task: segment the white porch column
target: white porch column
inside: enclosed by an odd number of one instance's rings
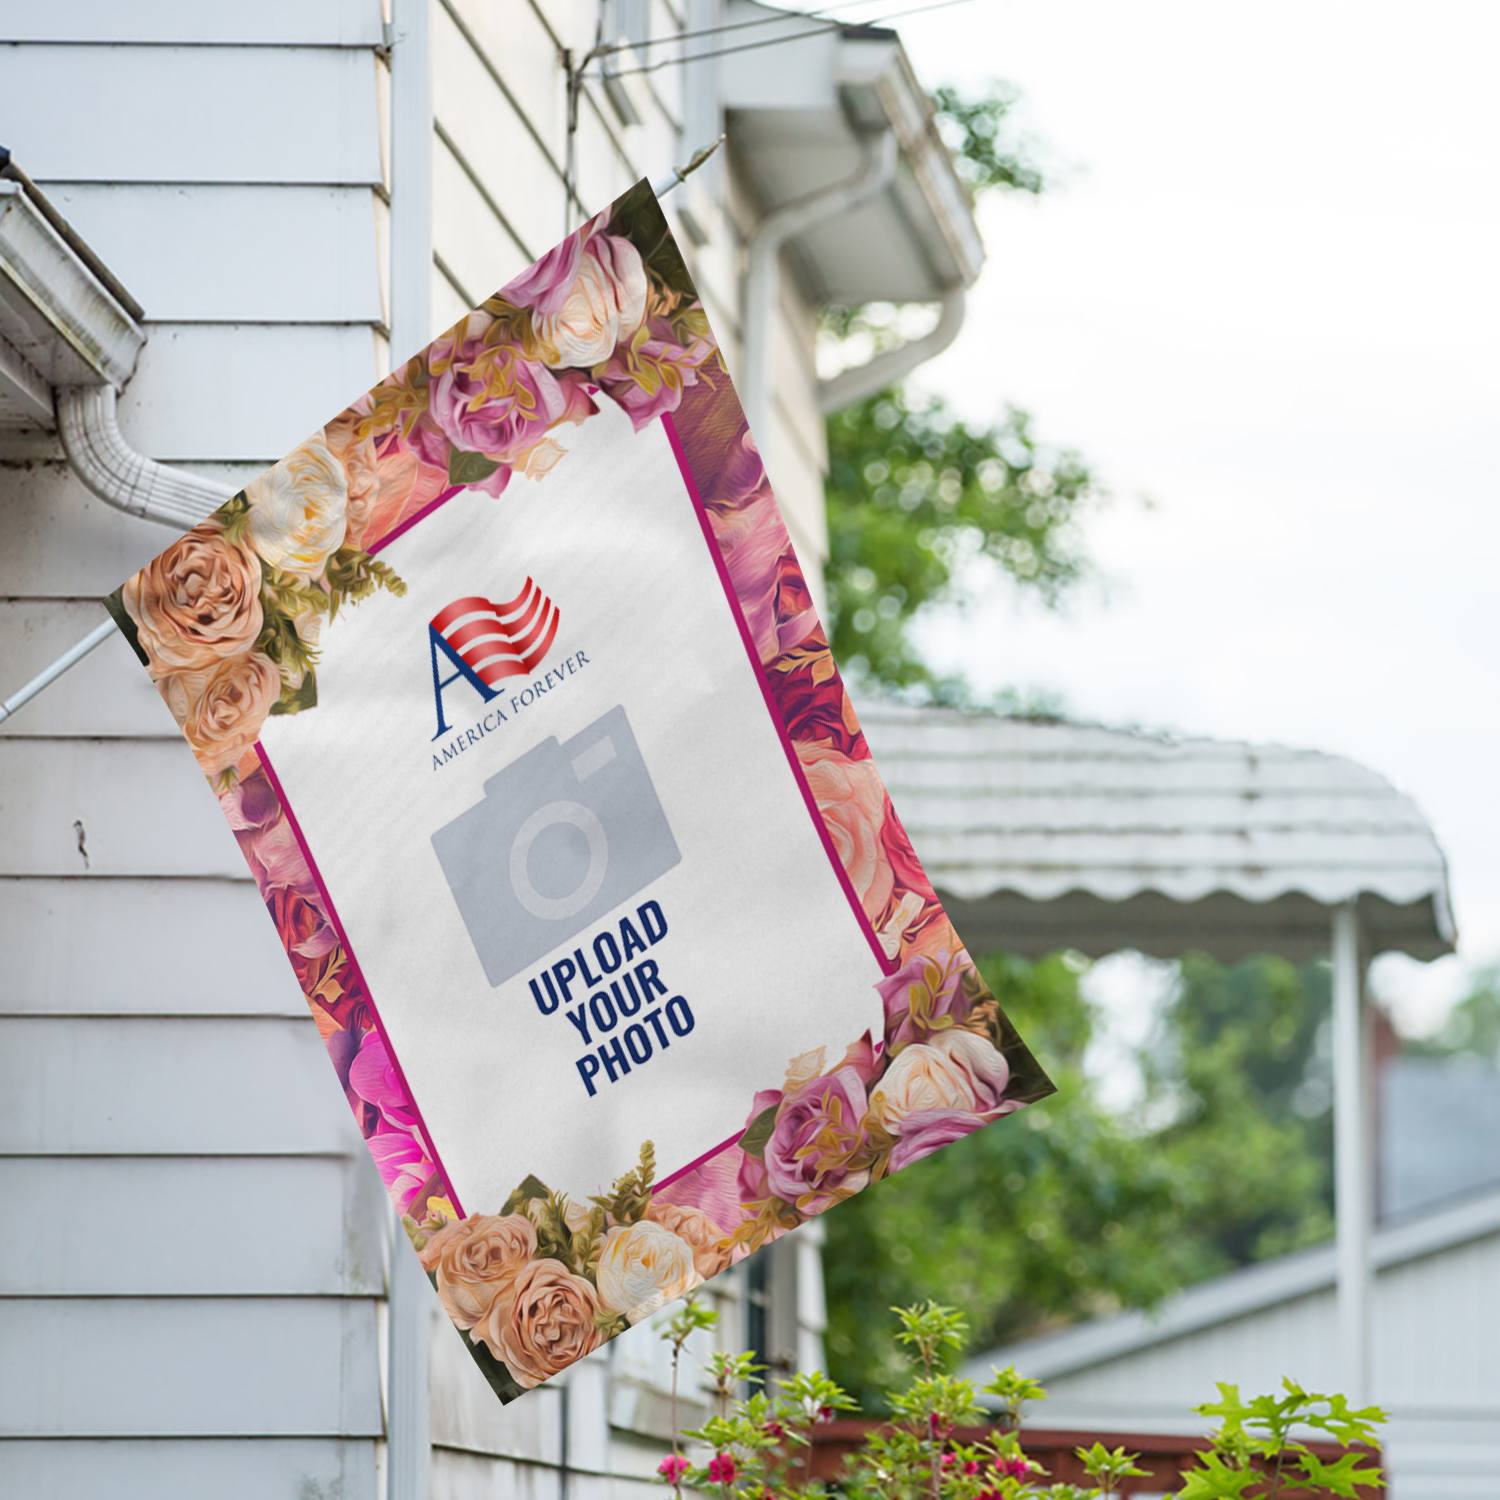
[[[1357,908],[1352,901],[1335,909],[1332,925],[1332,1001],[1335,1149],[1335,1181],[1339,1381],[1352,1401],[1370,1400],[1372,1270],[1370,1253],[1373,1219],[1370,1068],[1364,998],[1364,957],[1361,946]]]

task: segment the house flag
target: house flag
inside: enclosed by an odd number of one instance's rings
[[[854,715],[704,309],[653,193],[640,182],[133,575],[107,602],[197,756],[249,865],[374,1160],[442,1304],[501,1399],[512,1399],[798,1224],[1052,1089],[967,956],[904,833]]]

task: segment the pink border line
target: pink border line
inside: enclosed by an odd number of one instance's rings
[[[458,1217],[463,1218],[464,1214],[451,1178],[444,1167],[432,1136],[402,1069],[389,1035],[381,1018],[369,985],[364,976],[330,894],[280,780],[262,743],[257,742],[254,748],[270,783],[276,794],[298,847],[315,882],[329,917],[343,945],[348,959],[364,990],[370,1011],[392,1067],[411,1106],[434,1167],[441,1178]]]
[[[682,1167],[655,1183],[651,1189],[653,1195],[663,1190],[692,1171],[736,1144],[744,1134],[744,1130],[740,1129],[724,1141],[708,1150]]]
[[[900,967],[897,959],[887,956],[854,888],[809,786],[749,632],[739,600],[712,529],[707,512],[670,412],[662,414],[661,418],[742,641],[790,767],[835,874],[883,974],[890,976]]]
[[[423,507],[395,527],[366,550],[370,556],[374,556],[467,487],[459,484],[448,488]]]

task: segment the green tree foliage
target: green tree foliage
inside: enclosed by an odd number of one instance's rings
[[[1331,1234],[1327,1060],[1317,1041],[1328,1014],[1328,975],[1322,964],[1300,971],[1276,959],[1257,959],[1227,970],[1199,956],[1185,960],[1174,992],[1138,1059],[1141,1101],[1124,1117],[1105,1107],[1083,1065],[1099,1020],[1081,988],[1085,962],[1059,954],[1035,964],[999,955],[980,964],[987,980],[1060,1089],[1055,1098],[949,1147],[915,1170],[874,1186],[828,1216],[829,1360],[836,1377],[863,1397],[890,1380],[899,1363],[880,1310],[938,1288],[965,1313],[981,1349],[1081,1318],[1154,1303],[1175,1289],[1236,1266]]]
[[[1054,603],[1083,572],[1084,558],[1077,520],[1098,489],[1086,464],[1076,454],[1041,443],[1026,412],[1009,407],[988,420],[965,420],[942,397],[894,387],[829,418],[827,501],[830,547],[827,575],[831,637],[836,659],[859,679],[952,701],[967,696],[962,678],[935,675],[911,641],[911,624],[925,608],[965,605],[978,582],[999,577]],[[1038,194],[1045,182],[1033,154],[1011,129],[1015,92],[997,83],[979,97],[939,88],[934,98],[938,124],[974,194],[995,190]],[[902,309],[870,307],[833,310],[825,321],[825,335],[851,363],[898,340]]]
[[[1322,962],[1300,970],[1277,958],[1263,958],[1226,969],[1199,954],[1183,958],[1174,994],[1142,1058],[1147,1095],[1171,1120],[1152,1136],[1153,1149],[1193,1206],[1195,1226],[1213,1253],[1204,1259],[1206,1271],[1244,1264],[1323,1241],[1333,1235],[1331,1060],[1318,1043],[1330,1017],[1330,971]]]
[[[1471,976],[1469,993],[1455,1005],[1434,1034],[1408,1041],[1403,1049],[1414,1055],[1432,1057],[1470,1057],[1500,1069],[1500,966],[1488,966],[1477,971]]]
[[[911,624],[922,610],[937,605],[967,603],[979,563],[1053,603],[1083,572],[1083,553],[1075,517],[1095,492],[1091,474],[1079,457],[1049,452],[1037,442],[1029,416],[1012,408],[996,424],[971,423],[959,417],[941,397],[894,388],[831,417],[828,426],[830,465],[826,489],[830,552],[826,575],[835,658],[858,677],[897,689],[922,688],[945,700],[963,696],[961,681],[936,675],[911,641]]]

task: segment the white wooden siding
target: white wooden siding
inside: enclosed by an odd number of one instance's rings
[[[70,1499],[173,1495],[374,1498],[382,1429],[380,1320],[390,1222],[382,1188],[330,1074],[316,1031],[213,798],[128,649],[116,638],[0,735],[0,1095],[0,1194],[22,1209],[0,1252],[0,1491]],[[380,375],[384,322],[379,0],[288,0],[207,7],[178,0],[38,6],[1,2],[0,90],[17,127],[6,143],[148,311],[149,344],[120,408],[126,435],[144,451],[240,484]],[[0,458],[0,654],[9,687],[99,620],[98,598],[161,548],[169,534],[89,499],[55,455],[33,449]]]
[[[67,1442],[19,1440],[0,1445],[0,1488],[11,1494],[45,1496],[47,1500],[97,1500],[135,1494],[163,1500],[167,1497],[210,1497],[214,1500],[291,1500],[344,1500],[377,1495],[375,1445],[366,1440],[331,1442],[313,1438],[200,1438],[176,1443],[114,1437],[104,1440],[74,1439]],[[144,1477],[132,1489],[131,1475]]]
[[[380,6],[370,0],[262,0],[246,5],[204,5],[198,0],[132,0],[128,7],[117,0],[71,0],[65,5],[38,6],[31,0],[0,0],[0,34],[17,42],[250,44],[288,46],[340,45],[373,48],[381,42]]]
[[[0,1342],[7,1354],[0,1366],[0,1407],[10,1432],[61,1438],[108,1436],[205,1437],[342,1433],[374,1439],[382,1433],[378,1364],[367,1355],[375,1336],[376,1305],[370,1298],[296,1297],[71,1297],[45,1299],[7,1298],[0,1302]]]
[[[51,187],[49,197],[88,243],[116,246],[109,266],[156,323],[385,323],[380,271],[372,247],[372,222],[378,206],[368,188],[220,183],[196,186],[77,183]]]
[[[286,1496],[373,1500],[379,1482],[381,1307],[388,1244],[383,1194],[337,1091],[302,999],[212,796],[124,642],[111,640],[0,733],[0,1098],[0,1195],[24,1207],[25,1230],[0,1249],[0,1493],[45,1493],[50,1499],[212,1494],[225,1500]],[[0,94],[26,130],[6,143],[148,312],[150,341],[120,407],[125,434],[141,450],[239,485],[366,387],[388,365],[384,114],[389,98],[378,0],[284,0],[206,6],[187,0],[81,0],[64,7],[0,0]],[[642,175],[656,176],[685,157],[683,78],[673,69],[630,84],[644,122],[626,128],[595,83],[581,101],[575,202],[565,216],[563,46],[582,52],[594,40],[594,0],[431,0],[434,89],[434,332]],[[434,1305],[432,1495],[449,1500],[494,1493],[553,1500],[566,1454],[571,1500],[656,1492],[665,1350],[652,1327],[636,1328],[560,1386],[500,1409]],[[54,451],[35,445],[0,455],[0,639],[8,686],[93,626],[100,596],[161,549],[168,534],[87,497]],[[821,429],[810,401],[810,314],[791,297],[772,345],[779,392],[774,475],[809,572],[821,561]],[[742,235],[703,183],[732,181],[725,163],[666,205],[672,218],[687,201],[707,238],[678,234],[732,367],[738,353]],[[719,1284],[725,1349],[743,1341],[742,1311],[734,1278]],[[675,7],[655,0],[653,29],[681,26]]]

